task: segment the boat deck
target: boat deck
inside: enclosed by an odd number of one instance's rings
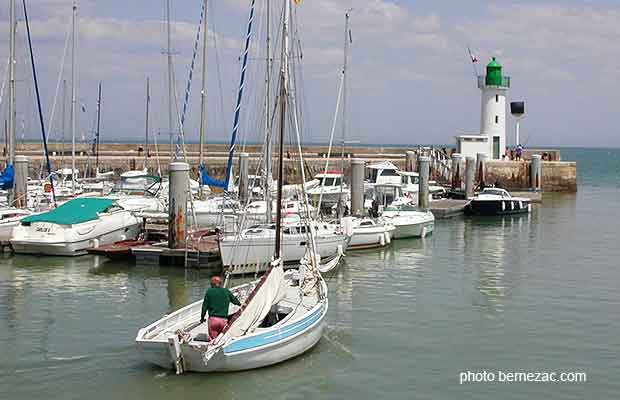
[[[300,289],[298,286],[287,286],[287,292],[284,299],[277,303],[278,308],[289,308],[293,310],[286,316],[286,320],[294,319],[306,313],[314,307],[318,301],[318,297],[315,295],[307,296],[301,296]],[[191,326],[199,321],[194,321],[191,323],[186,324],[186,328],[185,331],[189,332],[192,338],[208,338],[208,323],[198,324],[193,327]],[[230,312],[231,314],[238,311],[238,307],[231,304]],[[255,330],[259,333],[261,329],[268,329],[259,327]],[[188,331],[187,328],[191,328]]]

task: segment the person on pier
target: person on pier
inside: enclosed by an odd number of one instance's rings
[[[202,307],[200,322],[201,324],[205,322],[205,316],[208,311],[208,325],[209,339],[213,340],[218,337],[221,332],[225,329],[228,323],[228,314],[230,303],[240,306],[240,302],[232,293],[229,289],[221,287],[222,280],[220,276],[213,276],[211,279],[211,287],[206,290]]]

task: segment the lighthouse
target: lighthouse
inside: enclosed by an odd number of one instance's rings
[[[490,146],[489,153],[492,159],[500,159],[506,150],[506,95],[510,85],[510,78],[502,74],[502,67],[494,57],[486,67],[486,76],[482,76],[478,78],[478,86],[481,91],[481,135],[488,136],[488,142]]]
[[[457,136],[457,151],[465,156],[475,156],[479,153],[483,153],[492,159],[501,159],[506,150],[506,99],[507,93],[510,87],[510,77],[503,75],[502,67],[497,61],[494,56],[486,67],[486,75],[478,76],[478,87],[481,91],[481,115],[480,130],[479,134],[469,134]]]

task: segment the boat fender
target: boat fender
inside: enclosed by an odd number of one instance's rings
[[[502,201],[502,211],[505,211],[506,207],[505,203],[506,202]]]
[[[380,234],[379,237],[379,242],[382,247],[385,246],[386,242],[385,244],[385,236],[382,234]]]
[[[519,205],[518,209],[523,209],[523,202],[520,200],[518,204]]]
[[[180,344],[179,336],[175,334],[168,337],[169,353],[172,361],[175,366],[176,374],[179,375],[183,373],[183,369],[182,354]]]
[[[531,212],[531,207],[532,209],[531,204],[532,203],[529,203],[528,206],[528,212]]]
[[[426,226],[423,226],[421,232],[421,237],[424,238],[426,237],[427,233],[427,231]]]
[[[387,245],[388,243],[388,246],[391,242],[390,234],[389,232],[385,232],[384,234],[385,236],[385,241]]]
[[[510,201],[510,206],[511,210],[514,210],[514,202],[512,201]]]
[[[124,234],[123,233],[120,237],[120,240],[123,241],[127,240],[127,236]]]
[[[344,234],[347,236],[353,236],[353,221],[352,217],[344,217],[342,221],[343,225]]]
[[[98,248],[100,244],[99,239],[93,239],[91,242],[91,247],[96,248]]]
[[[341,257],[345,256],[344,252],[343,247],[342,245],[338,245],[337,247],[338,251],[338,256],[342,256]]]

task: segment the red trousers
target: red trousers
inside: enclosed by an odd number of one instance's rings
[[[209,340],[213,340],[218,337],[220,333],[224,330],[228,322],[226,318],[214,317],[209,317],[208,320]]]

